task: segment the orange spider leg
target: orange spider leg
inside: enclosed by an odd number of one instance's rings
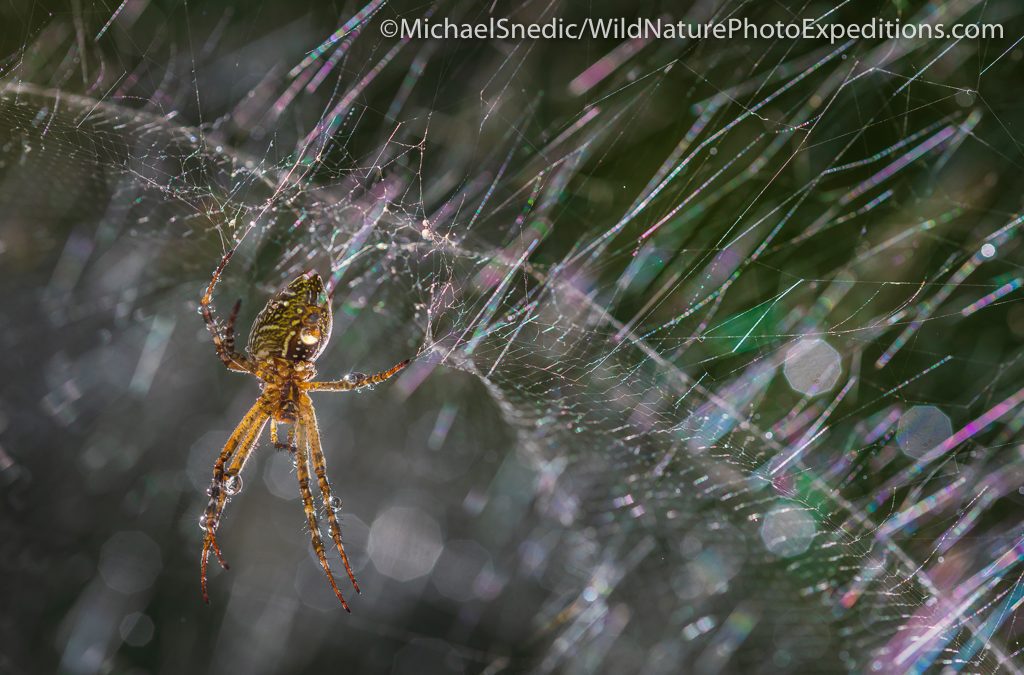
[[[239,298],[234,305],[226,323],[224,331],[225,335],[224,343],[226,350],[230,353],[235,353],[235,325],[241,304],[241,299]]]
[[[210,498],[201,521],[201,526],[204,530],[208,530],[208,524],[216,524],[216,515],[219,509],[219,501],[227,496],[223,488],[225,471],[224,466],[240,444],[250,442],[253,423],[261,411],[260,403],[258,401],[246,414],[236,427],[226,443],[214,465],[213,476],[210,487],[207,492]],[[213,547],[222,565],[227,567],[214,540]]]
[[[209,491],[210,498],[202,519],[202,526],[205,532],[201,563],[201,585],[204,602],[209,603],[207,587],[207,571],[210,550],[213,550],[222,568],[229,569],[216,540],[216,531],[219,526],[221,514],[229,496],[227,486],[227,482],[239,474],[265,425],[269,416],[264,399],[258,399],[230,436],[214,466],[213,477]],[[231,463],[225,471],[224,464],[231,458]]]
[[[388,370],[382,371],[371,376],[355,373],[351,374],[340,380],[332,381],[310,382],[304,384],[303,389],[310,391],[347,391],[377,384],[390,378],[406,367],[412,360],[408,359],[397,364]]]
[[[357,593],[362,593],[352,569],[341,538],[341,529],[332,503],[334,499],[331,492],[331,487],[326,474],[326,463],[320,440],[315,411],[308,396],[303,394],[300,399],[300,413],[303,425],[308,435],[312,461],[322,498],[324,502],[329,524],[329,533],[335,544],[340,555],[350,580]]]
[[[294,451],[295,446],[294,431],[295,433],[294,423],[288,431],[288,443],[280,443],[277,428],[278,421],[271,419],[270,424],[270,430],[271,442],[276,449]]]
[[[295,448],[297,472],[300,491],[314,549],[321,565],[327,576],[332,589],[347,612],[352,612],[338,586],[329,565],[325,552],[319,528],[315,507],[309,485],[309,464],[308,449],[309,441],[306,424],[300,420],[295,424],[298,428],[298,442]]]
[[[226,326],[223,335],[214,315],[212,304],[212,296],[215,287],[234,252],[232,248],[222,258],[220,263],[214,272],[209,284],[200,300],[200,311],[213,340],[218,355],[227,368],[232,371],[254,373],[254,367],[247,357],[234,350],[234,325],[240,306],[240,299],[235,305]]]

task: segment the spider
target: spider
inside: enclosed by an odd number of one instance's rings
[[[221,328],[211,304],[214,288],[234,252],[232,248],[222,258],[201,298],[199,309],[210,332],[218,355],[228,370],[251,374],[260,380],[262,393],[232,433],[214,465],[208,504],[200,521],[204,536],[201,564],[201,585],[204,602],[209,603],[207,588],[207,570],[211,549],[224,569],[229,569],[215,537],[226,502],[241,489],[241,471],[269,420],[271,440],[275,448],[289,450],[295,463],[299,488],[314,550],[334,592],[346,611],[351,611],[333,575],[326,556],[310,486],[310,466],[316,477],[328,520],[330,536],[337,548],[353,587],[359,594],[360,590],[343,545],[336,510],[340,508],[340,500],[332,495],[314,409],[308,391],[347,391],[371,386],[389,379],[408,365],[410,360],[402,361],[389,369],[370,376],[355,372],[335,381],[313,381],[315,373],[314,363],[324,350],[331,336],[332,324],[331,296],[326,293],[321,277],[312,271],[301,274],[268,301],[253,323],[245,355],[235,351],[234,326],[242,300],[236,302],[226,324]],[[288,424],[286,443],[279,442],[277,424]]]

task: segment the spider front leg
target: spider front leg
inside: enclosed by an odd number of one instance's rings
[[[234,326],[240,306],[240,299],[235,305],[227,323],[223,335],[217,322],[212,305],[212,298],[214,289],[234,252],[232,248],[222,258],[212,277],[200,302],[200,311],[213,340],[218,355],[228,369],[238,372],[254,372],[254,367],[247,357],[234,350]]]
[[[216,541],[216,533],[223,510],[230,495],[238,491],[238,477],[269,417],[265,402],[260,398],[244,417],[229,438],[215,464],[209,493],[210,499],[202,517],[201,525],[204,531],[204,542],[201,560],[201,585],[204,602],[209,603],[207,587],[207,571],[210,551],[213,550],[221,566],[227,569],[227,564]],[[225,469],[225,465],[230,458],[232,463]],[[234,488],[230,485],[234,481]]]
[[[235,349],[235,325],[239,311],[240,311],[241,299],[239,298],[233,307],[224,329],[224,345],[227,352],[231,354],[236,354]]]
[[[316,511],[309,485],[308,445],[309,441],[306,424],[300,421],[298,431],[298,441],[295,451],[298,482],[314,550],[322,567],[326,574],[332,589],[347,612],[352,612],[342,593],[338,587],[326,556],[317,518]]]
[[[362,593],[350,564],[341,537],[341,530],[336,513],[336,498],[332,496],[331,487],[326,474],[326,461],[322,449],[315,412],[311,401],[308,396],[303,395],[300,401],[300,412],[304,426],[308,434],[311,456],[321,495],[325,505],[329,526],[329,533],[334,542],[342,560],[349,578],[357,593]]]
[[[386,370],[369,376],[359,373],[353,373],[340,380],[332,381],[310,382],[303,387],[308,391],[347,391],[374,385],[389,379],[403,369],[410,363],[412,359],[407,359]]]

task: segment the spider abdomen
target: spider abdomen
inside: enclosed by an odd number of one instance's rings
[[[332,313],[329,299],[320,276],[314,273],[308,272],[299,276],[280,292],[270,299],[253,323],[247,350],[252,358],[258,362],[280,357],[290,362],[314,362],[329,342],[332,325]]]

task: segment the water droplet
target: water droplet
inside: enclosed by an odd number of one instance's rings
[[[350,373],[345,376],[344,379],[347,383],[354,384],[366,379],[366,374],[358,372],[353,372],[355,373]]]
[[[212,530],[216,529],[217,525],[217,518],[214,516],[209,516],[204,513],[199,520],[199,525],[201,530],[206,531]]]
[[[327,507],[331,510],[335,512],[339,511],[342,507],[342,502],[340,498],[336,496],[332,495],[327,501]]]
[[[223,481],[219,481],[215,478],[212,478],[209,486],[206,490],[206,495],[212,498],[219,496],[221,490],[224,486]]]
[[[225,493],[229,496],[233,496],[239,493],[242,489],[243,484],[240,476],[236,475],[232,475],[227,478],[224,484]]]

